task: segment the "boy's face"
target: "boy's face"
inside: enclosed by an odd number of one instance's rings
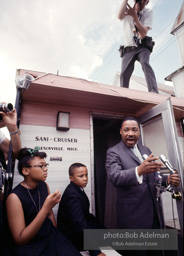
[[[73,175],[74,176],[70,176],[70,181],[71,181],[78,186],[82,188],[86,187],[86,186],[88,182],[88,172],[86,167],[78,167],[80,168],[76,168]]]

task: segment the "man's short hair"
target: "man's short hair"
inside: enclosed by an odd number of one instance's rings
[[[84,164],[80,163],[73,163],[69,168],[69,176],[73,176],[74,173],[76,169],[82,167],[86,167]]]
[[[132,120],[137,122],[138,126],[140,126],[138,121],[135,117],[129,116],[130,117],[125,117],[121,122],[121,128],[122,126],[125,121]]]

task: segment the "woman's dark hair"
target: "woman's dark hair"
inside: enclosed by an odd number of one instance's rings
[[[76,169],[82,167],[86,167],[84,164],[80,163],[73,163],[69,168],[69,176],[73,176],[74,173]]]
[[[24,167],[28,167],[30,165],[30,161],[35,157],[46,158],[47,154],[44,152],[40,152],[39,153],[38,148],[35,147],[35,149],[28,148],[24,147],[26,148],[22,148],[19,152],[18,159],[19,160],[18,165],[18,170],[20,175],[25,176],[22,174],[22,170]]]

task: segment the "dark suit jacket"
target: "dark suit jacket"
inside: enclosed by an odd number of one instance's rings
[[[90,214],[89,209],[90,203],[89,205],[89,200],[86,194],[76,185],[72,182],[66,187],[66,188],[62,196],[59,206],[57,217],[57,222],[59,230],[61,230],[67,237],[67,238],[71,240],[79,250],[83,250],[83,233],[84,229],[103,228],[103,227],[97,220],[94,215]],[[98,250],[96,251],[90,252],[92,256],[93,255],[97,255],[101,252]]]
[[[108,149],[106,157],[106,165],[107,175],[110,180],[117,188],[117,222],[118,228],[122,228],[129,229],[133,228],[136,229],[151,229],[153,225],[154,213],[160,221],[162,227],[163,225],[163,218],[160,200],[156,202],[156,189],[154,184],[155,178],[155,174],[153,173],[144,176],[144,180],[142,184],[138,184],[137,179],[135,173],[135,168],[140,165],[140,161],[135,155],[130,148],[128,148],[122,141],[110,149]],[[141,145],[137,145],[142,155],[145,154],[150,155],[151,151],[146,147]],[[166,177],[163,177],[163,183],[165,184]]]

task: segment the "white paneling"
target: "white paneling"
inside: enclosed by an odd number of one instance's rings
[[[174,86],[176,97],[181,98],[183,98],[184,96],[184,69],[174,75],[173,76],[173,80]]]
[[[183,48],[184,42],[184,26],[183,26],[176,32],[177,42],[179,47],[180,53],[182,60],[182,64],[184,64],[184,46]]]

